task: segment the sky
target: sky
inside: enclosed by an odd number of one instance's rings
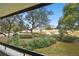
[[[56,4],[52,4],[47,7],[48,10],[52,10],[54,14],[49,17],[49,18],[51,21],[50,20],[50,25],[53,25],[55,28],[58,24],[59,18],[63,16],[63,9],[66,4],[64,3],[54,3]]]
[[[44,6],[48,9],[47,10],[53,11],[53,15],[49,16],[50,21],[50,25],[51,25],[55,28],[56,28],[58,24],[59,18],[63,16],[63,13],[64,5],[65,7],[66,3],[53,3],[55,4],[51,4],[47,6]],[[25,18],[26,13],[23,13],[24,15]],[[28,23],[26,20],[25,23]]]

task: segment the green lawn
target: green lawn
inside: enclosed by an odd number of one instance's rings
[[[51,56],[56,55],[56,56],[63,55],[69,56],[70,55],[76,55],[77,56],[78,55],[79,57],[79,42],[75,43],[68,43],[62,42],[58,42],[55,44],[45,48],[38,49],[34,50],[36,51],[43,54]]]
[[[44,54],[50,56],[54,56],[54,55],[56,56],[63,55],[61,56],[65,55],[69,55],[67,56],[72,55],[78,56],[77,55],[79,56],[79,42],[75,42],[69,43],[63,42],[59,41],[61,42],[57,41],[56,43],[51,45],[51,46],[43,48],[33,50],[39,53]],[[31,37],[30,39],[31,35],[25,34],[23,35],[22,33],[21,39],[20,37],[19,41],[15,40],[14,42],[17,44],[14,46],[18,46],[22,48],[28,48],[26,47],[28,42],[33,40]],[[43,35],[39,34],[36,34],[35,40],[36,39],[37,39],[41,37],[42,36],[43,37],[47,35],[41,34]],[[79,34],[79,31],[78,33],[74,33],[74,35],[75,35]],[[1,39],[0,41],[3,42],[1,41],[6,42],[6,39],[5,41]],[[11,45],[13,45],[15,44],[10,42]],[[19,46],[18,43],[16,42],[19,42]],[[52,38],[53,38],[53,37],[52,36]],[[4,39],[4,38],[3,37],[3,39]],[[48,39],[49,39],[49,38],[48,37]]]

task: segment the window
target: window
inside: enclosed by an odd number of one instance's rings
[[[79,55],[79,53],[76,53],[75,50],[79,52],[79,48],[78,45],[79,47],[78,41],[79,43],[79,28],[78,11],[78,4],[74,4],[58,3],[54,3],[56,4],[51,4],[38,8],[28,11],[24,11],[18,14],[15,14],[11,16],[6,17],[0,20],[0,28],[1,36],[3,33],[3,38],[6,38],[3,41],[8,44],[14,46],[26,49],[33,51],[39,52],[39,53],[47,55]],[[74,42],[76,41],[77,43]],[[71,52],[74,51],[73,53]],[[72,7],[73,6],[75,7]]]

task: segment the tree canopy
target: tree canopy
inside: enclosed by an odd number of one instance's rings
[[[61,18],[60,19],[58,23],[58,25],[59,23],[58,28],[69,29],[67,30],[74,29],[78,29],[79,27],[79,4],[75,4],[69,3],[71,4],[68,4],[64,7],[63,12],[64,12],[64,16]]]

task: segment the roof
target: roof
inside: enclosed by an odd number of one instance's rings
[[[38,4],[39,3],[0,3],[0,17],[6,16],[7,15],[18,11],[23,9],[31,7]]]

